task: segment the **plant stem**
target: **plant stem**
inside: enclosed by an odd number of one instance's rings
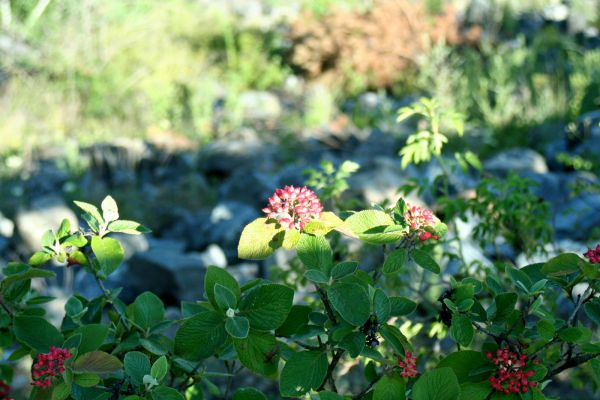
[[[335,384],[335,381],[333,377],[333,373],[336,367],[344,352],[343,348],[336,351],[334,350],[332,353],[332,359],[328,367],[326,377],[322,384],[316,391],[321,391],[325,386],[328,381],[333,392],[337,393],[337,388]]]
[[[547,374],[546,378],[550,378],[558,374],[563,371],[577,366],[597,357],[600,356],[600,352],[596,353],[584,354],[579,354],[573,357],[569,356],[566,361],[561,364],[556,366]]]
[[[12,311],[8,305],[6,303],[2,295],[0,293],[0,306],[4,309],[11,319],[15,316],[14,315]]]
[[[326,293],[320,286],[316,286],[321,299],[324,305],[327,314],[329,319],[332,321],[334,325],[338,323],[335,317],[335,314],[327,297]]]

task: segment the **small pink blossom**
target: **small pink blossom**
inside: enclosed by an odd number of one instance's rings
[[[424,241],[430,239],[438,240],[438,236],[431,233],[424,228],[429,227],[433,227],[439,220],[430,210],[414,205],[407,204],[407,210],[404,214],[404,217],[407,223],[411,233],[418,234],[419,240]]]
[[[587,259],[588,257],[589,262],[595,264],[600,263],[600,244],[598,245],[597,245],[595,249],[593,249],[589,248],[587,252],[583,254]]]
[[[404,370],[400,373],[402,377],[407,377],[409,378],[417,376],[418,374],[416,367],[416,357],[413,356],[412,352],[407,351],[404,360],[400,357],[398,357],[398,366]]]
[[[323,210],[323,206],[316,194],[305,186],[303,187],[286,186],[282,189],[276,189],[275,193],[269,199],[269,205],[261,210],[266,213],[268,218],[274,219],[286,229],[293,229],[302,230],[307,223],[314,219],[318,219]]]

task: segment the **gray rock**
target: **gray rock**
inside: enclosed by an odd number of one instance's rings
[[[257,137],[240,140],[217,140],[207,145],[200,151],[198,159],[200,169],[209,174],[214,174],[229,175],[236,171],[272,170],[276,165],[275,154],[277,149],[262,142]]]
[[[10,238],[13,236],[14,230],[14,222],[7,218],[0,212],[0,236],[2,236],[6,238]]]
[[[360,196],[370,203],[382,203],[385,199],[394,203],[400,196],[397,192],[398,188],[404,183],[404,179],[401,174],[400,163],[398,159],[383,157],[375,157],[372,162],[373,167],[368,169],[362,168],[348,180],[350,188],[347,194]]]
[[[517,148],[498,153],[484,162],[484,169],[489,172],[504,176],[505,175],[512,171],[519,173],[539,173],[539,174],[548,172],[548,168],[543,156],[533,150]]]
[[[576,239],[588,239],[589,235],[593,229],[600,227],[600,194],[596,193],[585,193],[562,204],[557,212],[554,222],[557,235],[567,238]]]
[[[256,171],[248,171],[240,169],[234,172],[229,179],[228,179],[220,186],[219,191],[221,198],[240,201],[254,205],[258,208],[262,208],[266,203],[269,196],[271,196],[277,186],[276,178],[272,174],[268,174]]]
[[[260,277],[259,275],[260,269],[258,263],[239,263],[241,264],[232,265],[227,268],[227,272],[228,272],[242,285],[247,282]]]
[[[124,249],[125,255],[125,260],[129,259],[135,254],[141,252],[147,251],[149,248],[149,243],[147,237],[143,235],[112,234],[111,235],[112,237],[120,242]]]
[[[224,201],[216,205],[211,212],[209,219],[210,225],[205,226],[204,230],[208,243],[218,243],[226,252],[228,259],[235,259],[237,252],[237,243],[244,226],[251,221],[261,216],[258,211],[244,203],[233,201]]]
[[[64,201],[60,198],[55,196],[48,196],[37,200],[30,209],[18,211],[16,217],[16,225],[19,234],[29,251],[36,251],[40,249],[41,245],[41,239],[44,233],[50,229],[57,230],[63,219],[69,219],[72,231],[79,227],[78,220],[74,212],[68,208]]]
[[[129,284],[141,291],[150,291],[161,297],[173,296],[178,300],[196,300],[202,297],[205,272],[205,265],[201,255],[197,253],[182,253],[178,250],[166,247],[151,248],[145,252],[136,254],[129,260],[128,278]]]
[[[263,91],[247,91],[240,94],[238,98],[238,102],[243,118],[249,120],[273,120],[279,118],[282,112],[282,106],[277,96],[269,92]]]
[[[225,254],[221,247],[216,244],[210,244],[205,251],[200,254],[200,256],[205,266],[206,265],[210,265],[217,266],[224,269],[227,265],[227,259]]]

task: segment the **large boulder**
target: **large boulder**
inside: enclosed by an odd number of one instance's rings
[[[484,170],[502,176],[504,176],[513,171],[519,173],[536,173],[540,174],[548,172],[548,167],[543,156],[533,150],[520,148],[516,148],[498,153],[484,162]]]
[[[63,219],[69,219],[72,231],[78,228],[78,220],[75,214],[65,203],[61,198],[54,196],[48,196],[37,200],[32,204],[31,208],[19,210],[16,215],[16,222],[17,230],[28,250],[32,252],[40,249],[42,236],[50,229],[57,230]]]
[[[593,229],[600,227],[600,194],[596,193],[585,193],[577,197],[563,203],[558,210],[555,217],[554,222],[557,234],[561,237],[578,240],[588,240]]]

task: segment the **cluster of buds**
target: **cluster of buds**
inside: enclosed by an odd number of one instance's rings
[[[418,375],[416,367],[416,357],[412,353],[407,351],[404,358],[398,357],[398,366],[402,369],[401,376],[410,378]]]
[[[433,227],[439,220],[430,210],[414,205],[407,204],[407,209],[404,214],[405,220],[410,230],[410,233],[415,233],[422,242],[430,239],[438,240],[438,236],[433,234],[425,229],[427,227]]]
[[[534,374],[533,370],[526,371],[525,369],[527,362],[527,354],[520,355],[505,348],[497,350],[495,356],[490,352],[486,353],[487,358],[491,360],[496,366],[496,371],[494,375],[489,378],[492,388],[497,391],[505,394],[514,393],[527,393],[530,387],[536,387],[538,382],[528,381]]]
[[[60,375],[65,371],[64,362],[72,357],[72,356],[68,349],[59,348],[52,346],[49,353],[39,354],[37,358],[37,362],[33,365],[32,374],[33,380],[32,385],[43,388],[48,387],[52,385],[52,378]]]
[[[269,205],[262,210],[270,219],[274,219],[286,229],[293,229],[302,230],[307,223],[313,219],[318,219],[323,209],[321,202],[314,192],[306,187],[285,186],[283,189],[276,189],[275,193],[268,199]]]
[[[11,400],[13,399],[9,397],[9,395],[11,391],[11,387],[5,382],[1,380],[0,381],[0,400]]]
[[[590,263],[596,264],[600,263],[600,244],[598,245],[597,245],[595,249],[593,249],[589,248],[587,252],[583,254],[588,259]]]
[[[371,315],[367,322],[359,330],[366,335],[365,344],[369,347],[373,348],[380,344],[377,335],[379,328],[379,324],[375,315]]]

